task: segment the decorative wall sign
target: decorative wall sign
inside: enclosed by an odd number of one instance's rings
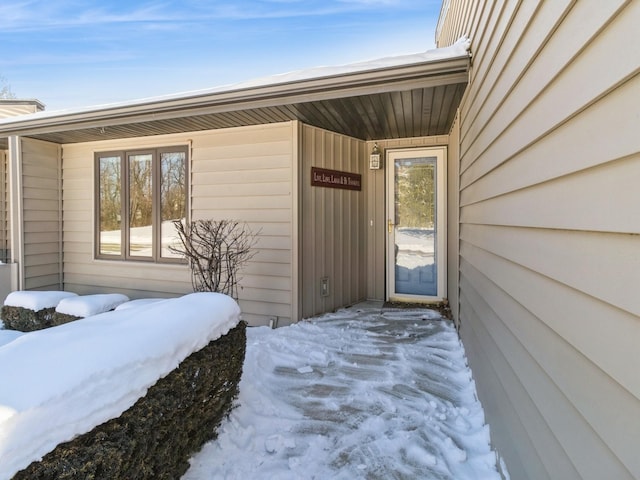
[[[311,185],[316,186],[361,191],[362,185],[361,174],[312,167],[311,170]]]

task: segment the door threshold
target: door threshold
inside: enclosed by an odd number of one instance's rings
[[[447,300],[430,300],[421,302],[411,301],[401,301],[395,300],[389,301],[385,301],[382,307],[384,309],[428,309],[437,310],[445,318],[452,319],[451,311]]]

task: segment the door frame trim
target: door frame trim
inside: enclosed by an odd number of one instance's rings
[[[394,301],[420,303],[434,303],[444,301],[447,297],[447,145],[389,149],[385,153],[385,198],[385,266],[386,274],[385,297],[387,301]],[[436,156],[436,229],[437,233],[436,238],[437,292],[436,296],[429,296],[406,294],[396,294],[393,287],[395,279],[394,270],[391,263],[394,256],[394,248],[393,235],[395,227],[390,234],[387,227],[392,211],[394,184],[394,174],[395,168],[393,160],[397,158],[413,158],[422,156]]]

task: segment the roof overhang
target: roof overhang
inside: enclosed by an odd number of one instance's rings
[[[468,80],[469,58],[467,54],[460,56],[318,77],[243,86],[235,88],[198,92],[65,112],[46,112],[0,121],[0,142],[14,135],[39,139],[62,144],[243,126],[296,120],[364,140],[439,135],[448,133]]]

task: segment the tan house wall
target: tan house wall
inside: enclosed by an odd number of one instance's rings
[[[372,141],[366,143],[365,174],[367,189],[367,208],[366,217],[367,239],[366,257],[367,271],[367,288],[366,295],[368,299],[377,300],[386,300],[385,280],[386,270],[386,243],[387,239],[386,210],[386,181],[387,163],[386,152],[390,149],[429,147],[434,146],[446,146],[450,140],[447,134],[442,136],[418,137]],[[374,146],[375,142],[382,151],[383,164],[381,169],[373,170],[368,169],[368,156]]]
[[[637,449],[640,426],[640,378],[638,374],[640,334],[640,249],[640,196],[636,181],[640,176],[640,139],[637,129],[640,106],[640,49],[627,47],[637,44],[640,1],[544,1],[527,0],[519,2],[451,0],[446,16],[441,18],[439,46],[450,44],[463,34],[470,35],[473,65],[460,113],[460,313],[461,331],[495,444],[505,459],[512,478],[555,479],[640,478],[640,460]]]
[[[280,326],[297,319],[296,304],[293,300],[293,285],[296,280],[294,236],[297,196],[294,188],[297,157],[297,122],[286,123],[89,143],[63,145],[64,212],[64,269],[65,289],[79,293],[122,292],[133,298],[175,296],[192,291],[188,266],[99,260],[94,259],[94,175],[94,152],[113,150],[191,144],[190,185],[190,210],[192,219],[238,219],[247,222],[252,231],[259,232],[257,247],[258,252],[243,272],[239,297],[244,319],[254,325],[268,324],[271,317],[278,317]]]
[[[42,110],[43,105],[36,101],[4,100],[5,101],[0,100],[0,118],[5,118],[29,114],[36,113]]]
[[[452,317],[455,323],[459,326],[459,282],[460,252],[460,210],[459,199],[460,195],[459,182],[460,160],[460,122],[458,113],[455,118],[449,135],[447,153],[447,296]]]
[[[302,125],[301,142],[302,169],[301,176],[301,251],[302,277],[301,296],[302,314],[304,318],[358,302],[365,299],[367,278],[366,259],[367,234],[366,229],[366,196],[369,187],[366,183],[365,166],[365,142],[307,125]],[[363,182],[362,191],[354,191],[323,187],[311,186],[311,167],[315,167],[361,174]],[[329,282],[329,295],[322,297],[320,282],[322,277],[327,277]]]
[[[23,138],[21,144],[22,165],[21,170],[22,222],[23,248],[22,253],[23,259],[22,272],[23,284],[21,288],[29,290],[62,289],[61,258],[61,208],[60,149],[58,144]]]
[[[11,243],[11,234],[9,218],[10,214],[9,175],[8,160],[8,152],[0,149],[0,262],[5,262],[0,264],[0,303],[4,302],[4,300],[9,293],[17,288],[17,264],[11,262],[9,254]]]

